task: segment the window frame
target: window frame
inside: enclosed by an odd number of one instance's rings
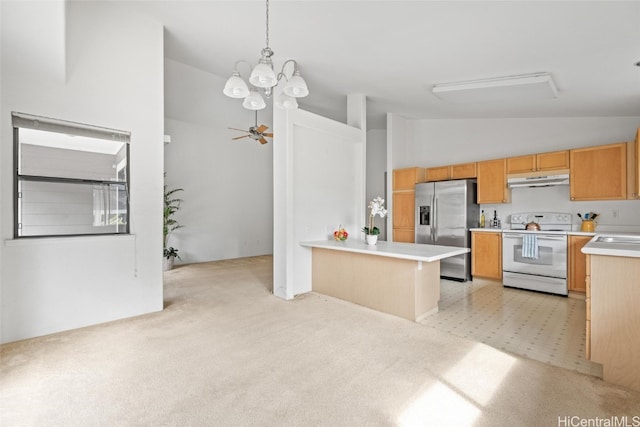
[[[130,169],[130,132],[100,127],[16,112],[12,112],[14,176],[13,189],[13,231],[14,239],[55,238],[86,236],[107,236],[130,235],[130,190],[131,186]],[[109,188],[116,186],[124,186],[126,205],[126,223],[123,231],[96,233],[75,233],[20,235],[21,223],[19,215],[20,191],[20,181],[25,181],[98,186],[105,186]],[[108,180],[30,175],[20,174],[20,129],[33,129],[110,140],[124,143],[126,164],[124,166],[126,180]]]

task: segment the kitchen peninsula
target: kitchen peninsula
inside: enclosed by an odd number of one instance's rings
[[[440,260],[469,252],[469,248],[379,241],[376,245],[368,245],[364,242],[355,240],[345,241],[323,240],[325,241],[301,242],[301,246],[309,248],[312,252],[312,287],[313,291],[334,297],[413,321],[417,321],[438,310],[438,302],[440,298]]]
[[[640,234],[597,234],[583,247],[582,252],[587,254],[586,275],[586,332],[587,336],[586,349],[586,358],[603,365],[603,380],[640,391],[640,360],[637,356],[640,352],[640,316],[637,308],[640,303],[640,290],[637,279],[640,275]]]

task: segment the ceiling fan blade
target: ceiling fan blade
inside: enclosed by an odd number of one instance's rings
[[[262,133],[263,136],[269,137],[273,137],[273,133]]]
[[[268,141],[263,137],[258,140],[261,144],[266,144]]]
[[[249,130],[240,129],[236,128],[228,127],[228,129],[240,131],[245,132],[249,132]]]
[[[251,135],[245,135],[243,136],[232,138],[232,140],[236,140],[248,137]]]
[[[262,133],[268,129],[268,126],[267,126],[263,124],[255,130],[259,133]]]

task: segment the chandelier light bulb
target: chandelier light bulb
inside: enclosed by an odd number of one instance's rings
[[[248,87],[246,83],[240,76],[239,71],[234,71],[231,77],[227,81],[223,90],[224,94],[232,98],[244,98],[248,96],[250,92]]]
[[[283,109],[294,109],[298,108],[298,104],[296,99],[285,94],[286,93],[281,93],[276,100],[276,107]]]
[[[257,90],[250,90],[250,94],[244,99],[243,104],[242,104],[244,108],[251,110],[260,110],[265,108],[266,104],[264,100]]]
[[[288,81],[283,90],[286,95],[297,98],[304,97],[308,95],[309,91],[305,81],[300,75],[299,71],[295,71],[293,75]]]
[[[249,79],[249,82],[254,86],[262,88],[267,88],[275,86],[277,83],[277,77],[270,64],[264,62],[260,62],[253,70]]]

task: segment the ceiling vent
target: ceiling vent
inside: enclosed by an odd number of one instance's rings
[[[502,101],[522,101],[558,98],[558,91],[549,73],[537,73],[535,74],[521,75],[452,83],[438,84],[433,87],[432,91],[435,96],[443,100],[458,103],[476,103]]]

